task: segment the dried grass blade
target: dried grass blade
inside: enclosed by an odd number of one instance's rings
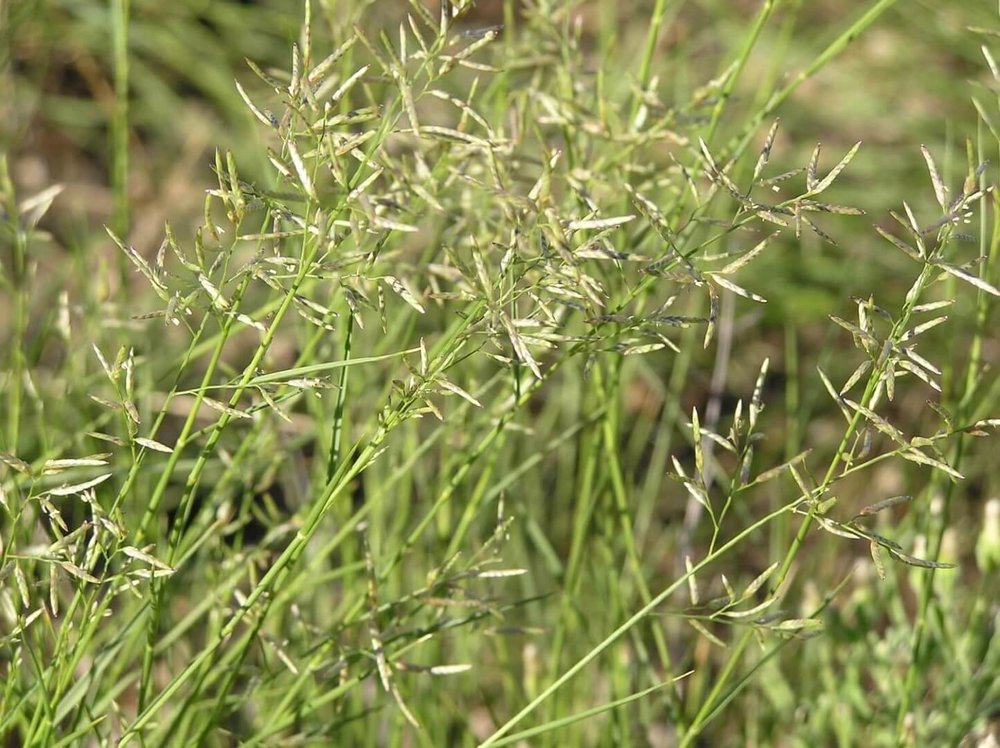
[[[330,97],[331,104],[338,102],[370,69],[370,64],[365,64],[347,79],[344,82]]]
[[[66,496],[77,495],[104,482],[111,477],[114,473],[105,473],[94,478],[77,484],[61,486],[50,490],[45,493],[50,496]]]
[[[921,145],[920,149],[926,163],[937,201],[943,212],[945,213],[949,212],[948,199],[948,191],[942,180],[931,153],[925,145]]]
[[[762,240],[750,250],[722,268],[718,273],[722,275],[728,275],[743,267],[755,258],[767,245],[772,240],[779,235],[780,232],[775,231],[767,237]]]
[[[766,299],[737,285],[715,273],[709,273],[708,275],[714,283],[740,296],[761,303],[767,303]]]
[[[776,119],[771,127],[763,145],[753,173],[753,181],[756,183],[760,175],[768,162],[774,142],[780,119]]]
[[[536,378],[540,380],[543,378],[539,367],[516,328],[505,313],[501,313],[501,321],[506,329],[513,348],[519,359],[529,368]]]
[[[1000,296],[1000,289],[998,289],[981,278],[966,271],[956,266],[945,263],[939,262],[935,266],[948,273],[994,296]]]
[[[281,93],[284,87],[282,83],[262,70],[255,62],[248,58],[244,58],[246,63],[257,76],[277,93]]]
[[[911,258],[917,261],[922,261],[923,258],[920,252],[889,233],[881,227],[876,225],[875,229],[877,233]]]
[[[810,194],[818,194],[826,190],[836,179],[847,166],[857,153],[862,143],[858,141],[832,170],[822,180],[810,187]]]
[[[806,170],[807,190],[812,193],[819,182],[818,177],[818,164],[821,151],[821,144],[817,143],[812,154]]]
[[[436,383],[443,389],[457,395],[473,405],[482,408],[482,404],[478,400],[465,390],[451,382],[443,378],[439,378]]]
[[[578,230],[597,230],[617,227],[635,219],[636,215],[626,215],[599,219],[574,220],[568,222],[566,226],[567,230],[573,231]]]
[[[240,81],[235,81],[236,88],[240,96],[249,109],[260,122],[269,127],[274,127],[274,121],[265,115],[263,111],[258,108],[251,100],[239,82]]]
[[[300,182],[304,190],[309,197],[315,199],[316,195],[312,181],[300,154],[293,140],[289,139],[286,144],[288,149],[288,152]]]
[[[384,276],[383,281],[411,307],[421,314],[424,314],[426,310],[420,303],[416,297],[403,281],[393,276]]]
[[[900,456],[909,461],[930,466],[938,469],[945,473],[955,480],[964,480],[964,476],[945,462],[929,456],[915,448],[899,450]]]
[[[132,440],[137,444],[151,450],[169,454],[174,453],[172,448],[153,439],[141,437],[136,437]]]

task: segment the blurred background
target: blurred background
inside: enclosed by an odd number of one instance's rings
[[[132,238],[137,248],[159,244],[164,218],[177,223],[202,211],[198,187],[212,185],[209,169],[214,149],[232,149],[248,177],[263,174],[259,126],[236,93],[234,79],[250,85],[256,80],[244,60],[287,69],[302,20],[302,4],[285,0],[132,0],[129,4],[130,150],[129,190],[134,206]],[[913,199],[926,192],[925,173],[915,148],[922,142],[934,147],[946,165],[949,151],[977,129],[971,94],[985,94],[988,71],[969,27],[988,27],[992,14],[986,3],[913,2],[901,3],[818,76],[801,87],[781,112],[783,141],[775,157],[801,165],[816,142],[822,141],[829,154],[841,153],[858,139],[864,141],[865,157],[854,164],[847,177],[866,186],[867,210],[875,216],[896,205],[902,191]],[[68,187],[49,220],[62,244],[84,248],[107,243],[99,226],[110,218],[110,122],[115,108],[111,4],[102,0],[9,0],[3,4],[3,87],[0,141],[10,155],[12,176],[26,194],[58,181]],[[655,62],[663,99],[684,102],[692,91],[723,70],[761,4],[750,0],[690,0],[673,4]],[[731,123],[741,123],[739,107],[753,111],[756,82],[789,78],[869,4],[863,2],[787,2],[795,24],[783,24],[780,9],[770,21],[740,83]],[[596,68],[602,58],[609,69],[636,65],[653,2],[593,0],[552,6],[580,23]],[[407,7],[401,0],[347,3],[316,0],[317,29],[346,29],[356,22],[376,36],[380,28],[395,30]],[[469,29],[505,22],[502,0],[476,2],[460,21]]]

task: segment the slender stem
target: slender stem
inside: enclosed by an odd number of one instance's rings
[[[786,512],[791,511],[792,504],[780,508],[758,520],[737,534],[713,553],[708,555],[655,596],[645,605],[615,629],[603,640],[548,686],[517,713],[480,744],[479,748],[486,748],[493,745],[557,691],[612,645],[616,641],[651,613],[685,583],[689,577],[698,573],[739,545],[747,538],[777,517]]]
[[[339,387],[332,426],[326,477],[328,483],[336,472],[340,458],[341,444],[343,435],[349,372],[352,367],[346,365],[341,369],[338,387]],[[351,346],[354,321],[353,313],[348,315],[345,329],[342,361],[347,362],[351,360]]]
[[[130,230],[130,207],[128,189],[129,151],[129,68],[128,37],[130,0],[111,0],[111,12],[113,66],[115,103],[111,126],[111,176],[114,205],[113,230],[120,237],[127,238]],[[130,266],[125,255],[119,254],[123,282]]]

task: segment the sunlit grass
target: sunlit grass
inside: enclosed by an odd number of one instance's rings
[[[893,165],[871,162],[865,140],[878,123],[832,119],[819,147],[803,102],[845,55],[901,18],[892,0],[864,3],[814,35],[825,9],[771,1],[719,20],[715,35],[695,30],[714,4],[635,3],[628,18],[611,2],[477,10],[464,3],[395,7],[307,3],[283,58],[246,49],[245,40],[280,37],[280,11],[219,2],[209,15],[183,3],[156,22],[191,31],[191,49],[155,71],[156,8],[141,1],[52,15],[85,38],[105,19],[113,30],[107,160],[112,209],[101,241],[60,213],[61,187],[23,188],[18,149],[2,161],[5,366],[3,385],[0,732],[22,745],[108,744],[617,745],[976,745],[1000,704],[1000,652],[993,634],[999,539],[993,457],[997,419],[993,324],[997,283],[995,70],[990,51],[996,17],[968,18],[963,40],[985,45],[966,113],[891,150]],[[170,140],[153,122],[164,106],[187,107],[177,79],[234,129],[220,133],[200,217],[179,213],[154,246],[139,246],[127,230],[143,218],[136,164],[170,159]],[[205,47],[203,35],[247,14],[244,28]],[[95,253],[55,263],[69,235]],[[923,95],[914,70],[895,81],[900,95]],[[29,68],[18,69],[17,87],[46,86]],[[918,184],[888,178],[921,169]],[[713,69],[695,64],[710,44]],[[41,97],[41,114],[66,105]],[[140,132],[158,148],[138,149]]]

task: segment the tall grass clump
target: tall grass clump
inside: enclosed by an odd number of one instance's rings
[[[256,165],[220,146],[199,224],[191,233],[167,224],[159,247],[137,248],[128,236],[128,130],[142,103],[112,109],[114,216],[106,233],[127,268],[120,286],[52,294],[36,259],[57,242],[44,225],[60,188],[21,197],[2,161],[5,341],[0,616],[0,732],[19,745],[616,745],[789,744],[948,745],[984,739],[1000,706],[1000,653],[994,633],[1000,533],[991,443],[998,424],[990,317],[997,291],[997,214],[989,161],[997,158],[996,106],[977,94],[978,129],[960,150],[936,146],[897,155],[925,165],[925,185],[875,217],[851,169],[865,157],[861,142],[809,147],[795,163],[794,95],[892,10],[892,0],[866,3],[788,76],[754,67],[759,47],[789,48],[801,5],[762,2],[713,75],[669,84],[661,50],[678,8],[661,1],[646,9],[647,27],[616,32],[561,3],[503,4],[503,24],[473,22],[471,2],[411,3],[397,12],[305,1],[302,28],[284,67],[247,60],[234,89],[256,127]],[[817,319],[803,319],[773,281],[796,269],[827,274],[839,293]],[[129,91],[129,33],[142,3],[114,3],[116,94]],[[990,95],[1000,80],[984,28],[982,33]]]

